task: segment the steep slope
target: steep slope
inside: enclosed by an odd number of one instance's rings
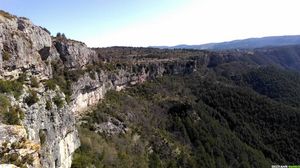
[[[299,73],[291,71],[281,70],[274,67],[268,67],[264,68],[261,68],[254,70],[248,72],[242,75],[242,80],[257,92],[263,95],[265,95],[275,100],[286,104],[291,106],[300,107],[300,77]]]
[[[90,49],[84,43],[68,39],[63,36],[52,37],[46,29],[35,25],[25,18],[19,17],[0,11],[0,148],[0,164],[11,164],[30,167],[70,167],[73,153],[80,145],[79,137],[83,144],[79,151],[84,155],[75,156],[74,166],[90,164],[124,167],[133,163],[145,168],[150,160],[152,166],[164,165],[192,167],[198,165],[209,166],[219,164],[238,166],[240,161],[243,166],[263,166],[272,163],[291,163],[298,160],[298,150],[292,150],[293,144],[298,144],[298,133],[290,130],[298,125],[298,108],[290,106],[289,101],[284,105],[270,99],[266,99],[252,91],[246,92],[241,88],[232,93],[229,86],[236,87],[236,80],[220,79],[220,74],[227,77],[233,77],[238,66],[241,72],[272,64],[281,68],[299,70],[299,46],[294,46],[238,51],[214,52],[182,49],[170,50],[164,49],[120,47]],[[272,129],[267,127],[258,134],[254,134],[257,125],[271,124],[275,129],[289,118],[294,123],[289,127],[284,127],[278,132],[273,132],[276,136],[274,140],[261,134]],[[247,101],[256,109],[263,108],[263,119],[258,116],[251,118],[250,113],[259,111],[246,111],[245,116],[239,116],[237,107],[244,106]],[[276,143],[283,133],[296,137],[286,141],[289,145],[290,152],[284,152],[285,142]],[[178,78],[166,78],[165,82],[140,84],[166,75],[179,76]],[[224,102],[213,96],[226,94],[238,95]],[[259,137],[250,142],[242,138],[240,130],[250,132],[249,137]],[[119,91],[138,84],[137,90],[131,89],[121,97],[113,91]],[[207,88],[216,87],[217,93],[201,91],[204,95],[198,94],[197,88]],[[87,116],[107,93],[107,98],[100,104],[99,113],[93,112]],[[229,117],[236,115],[248,125],[245,129],[240,127],[240,121]],[[268,116],[270,112],[270,106],[276,107],[274,115],[270,118],[275,124],[269,123]],[[239,106],[231,106],[223,112],[221,108],[227,103],[231,104],[236,100]],[[76,119],[82,123],[79,135],[76,126]],[[129,114],[126,110],[131,103],[135,109]],[[168,87],[160,91],[156,90],[156,84]],[[262,123],[250,123],[247,118],[260,121]],[[213,150],[209,147],[218,144],[218,149]],[[206,125],[200,122],[202,118],[210,124]],[[219,133],[223,139],[213,139]],[[197,72],[199,77],[187,76]],[[281,113],[283,108],[289,111],[285,114]],[[183,81],[187,81],[183,85],[175,86]],[[101,150],[90,146],[97,145]],[[210,83],[205,83],[205,79],[209,79]],[[133,145],[125,149],[126,144]],[[252,87],[252,82],[245,82]],[[117,145],[120,140],[124,145]],[[221,141],[227,138],[228,143]],[[200,119],[193,122],[194,117]],[[103,155],[103,150],[109,154]],[[218,107],[218,101],[222,107]],[[240,155],[244,157],[236,159]],[[111,164],[112,160],[117,162]]]
[[[1,136],[0,140],[1,148],[1,158],[0,163],[10,163],[18,166],[49,167],[71,167],[72,154],[80,144],[77,130],[75,127],[75,116],[78,116],[89,107],[97,104],[108,90],[120,90],[127,86],[132,85],[167,74],[182,74],[194,72],[198,61],[190,58],[166,58],[153,61],[145,60],[141,60],[137,62],[126,61],[120,62],[111,62],[103,61],[96,51],[90,49],[83,43],[76,41],[67,39],[61,36],[55,37],[51,37],[47,30],[31,23],[28,19],[11,15],[1,10],[0,15],[0,92],[1,103],[0,105]],[[11,130],[19,130],[19,135],[13,136],[10,135]],[[33,144],[31,145],[20,145],[16,148],[15,144]],[[26,155],[21,153],[24,150],[28,151]],[[26,161],[29,156],[31,161]]]
[[[103,101],[88,116],[83,119],[79,130],[82,144],[75,154],[73,167],[95,166],[100,167],[267,167],[278,164],[299,164],[300,151],[297,149],[300,144],[299,124],[300,118],[300,109],[282,104],[258,94],[249,88],[237,86],[221,77],[211,77],[201,73],[187,76],[167,76],[118,93],[110,92]]]
[[[0,74],[1,84],[0,88],[2,97],[7,100],[7,108],[3,108],[1,115],[5,121],[1,122],[12,125],[21,125],[22,129],[26,130],[24,135],[16,136],[20,138],[14,138],[4,133],[17,126],[9,126],[1,125],[4,130],[1,134],[0,140],[2,145],[7,144],[7,150],[0,151],[2,156],[1,163],[12,163],[18,166],[49,167],[69,167],[71,163],[71,156],[74,151],[79,145],[78,134],[75,125],[75,119],[70,111],[68,106],[63,98],[64,96],[58,87],[51,90],[46,87],[44,82],[50,78],[52,73],[50,61],[58,58],[59,54],[52,45],[52,38],[49,33],[44,29],[34,25],[26,18],[18,18],[2,11],[0,12],[0,48],[1,52],[0,57]],[[15,144],[22,144],[23,141],[33,144],[34,148],[28,151],[29,156],[33,153],[35,159],[29,163],[24,163],[22,148],[16,151],[12,145]],[[55,98],[60,99],[63,105],[59,106],[51,102]],[[13,109],[18,109],[18,113],[15,116]],[[31,146],[24,145],[23,148],[27,149]],[[18,122],[11,122],[15,120]]]

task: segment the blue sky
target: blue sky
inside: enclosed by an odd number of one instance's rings
[[[285,35],[300,34],[300,26],[298,19],[300,15],[299,4],[298,0],[189,0],[85,0],[52,0],[48,1],[28,0],[0,0],[0,8],[13,14],[26,17],[30,19],[36,24],[47,28],[54,35],[58,32],[65,33],[67,37],[85,42],[89,46],[113,46],[117,45],[136,46],[165,45],[188,44],[197,44],[230,40],[251,37],[258,37],[274,35]]]

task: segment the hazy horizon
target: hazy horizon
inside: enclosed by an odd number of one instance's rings
[[[85,1],[81,0],[49,1],[42,2],[35,0],[22,1],[14,0],[2,0],[1,5],[1,9],[18,16],[23,16],[28,18],[35,24],[45,27],[55,36],[57,32],[65,33],[67,37],[73,39],[85,42],[90,47],[125,46],[139,46],[143,47],[154,46],[173,46],[183,44],[194,45],[227,41],[249,38],[256,38],[268,36],[295,35],[300,35],[300,23],[297,22],[297,18],[300,14],[298,7],[300,3],[296,0],[266,0],[262,1],[254,0],[230,0],[226,1],[216,0],[155,0],[151,1],[137,0],[130,0],[125,3],[120,0],[111,1],[97,0]]]

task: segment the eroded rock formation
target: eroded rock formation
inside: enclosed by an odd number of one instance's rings
[[[75,116],[78,116],[89,107],[98,103],[104,96],[108,90],[119,90],[132,85],[167,74],[177,74],[190,73],[196,70],[197,65],[200,61],[191,57],[183,58],[143,59],[141,58],[136,61],[129,60],[121,63],[103,60],[101,55],[95,50],[89,48],[83,43],[59,37],[52,37],[46,29],[35,25],[25,18],[20,18],[1,11],[0,14],[0,77],[1,81],[17,81],[22,84],[22,90],[20,95],[15,96],[10,92],[1,91],[1,94],[9,100],[9,107],[17,108],[25,115],[21,118],[19,113],[17,117],[21,119],[19,125],[6,125],[3,118],[0,117],[0,134],[1,156],[9,158],[11,153],[19,153],[15,161],[5,160],[2,159],[0,163],[13,163],[19,166],[25,165],[29,167],[61,167],[66,168],[71,166],[72,157],[72,153],[78,148],[80,144],[75,124],[76,124]],[[54,78],[61,79],[66,82],[65,88],[54,82],[54,87],[50,88],[49,81]],[[12,143],[25,144],[15,148],[10,147]],[[22,161],[26,155],[30,156],[31,160],[27,162]],[[66,72],[72,72],[75,71],[73,75],[67,75]],[[57,75],[58,68],[62,73]],[[75,80],[73,76],[78,76]]]

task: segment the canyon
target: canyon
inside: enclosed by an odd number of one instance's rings
[[[119,91],[165,76],[187,75],[196,72],[202,75],[204,80],[210,73],[211,68],[218,73],[230,78],[236,77],[236,69],[242,70],[272,65],[284,69],[300,71],[300,46],[282,46],[275,48],[265,48],[246,50],[229,50],[216,52],[212,51],[181,49],[163,49],[130,47],[88,48],[84,43],[69,39],[64,36],[59,35],[55,37],[45,28],[33,24],[29,19],[12,15],[0,10],[0,96],[1,100],[0,117],[0,166],[13,167],[13,164],[19,167],[25,166],[30,167],[48,167],[67,168],[71,167],[73,154],[80,146],[80,141],[77,128],[78,121],[83,117],[104,98],[108,91]],[[112,123],[107,121],[108,125],[97,125],[99,131],[109,131]],[[233,66],[233,70],[227,68]],[[12,123],[12,119],[17,121]]]

